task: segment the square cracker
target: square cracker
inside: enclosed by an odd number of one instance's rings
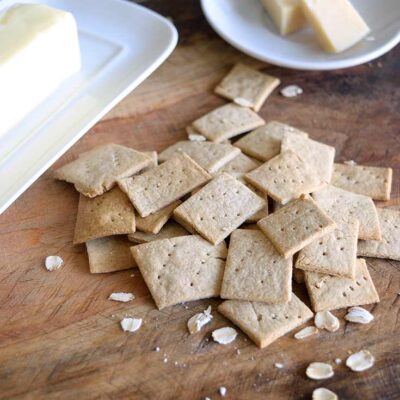
[[[124,236],[112,236],[108,237],[100,238],[86,242],[87,251],[89,260],[90,273],[106,273],[129,269],[136,267],[136,264],[132,256],[130,249],[132,243]]]
[[[244,106],[251,107],[254,111],[258,111],[267,98],[280,83],[279,79],[246,66],[242,64],[236,64],[215,89],[215,93]]]
[[[357,253],[357,247],[359,223],[357,219],[353,218],[347,221],[338,221],[335,230],[313,242],[301,250],[296,261],[296,268],[308,271],[350,278],[354,278]]]
[[[307,138],[308,134],[302,131],[288,125],[276,121],[272,121],[262,126],[249,133],[234,143],[235,146],[240,148],[244,153],[261,161],[267,161],[280,153],[281,149],[281,143],[284,135],[299,135]]]
[[[319,189],[325,185],[325,182],[321,180],[319,176],[312,170],[312,168],[301,159],[293,151],[289,150],[283,152],[266,162],[258,168],[245,175],[245,179],[258,189],[267,194],[276,201],[285,204],[303,194],[307,194]]]
[[[246,186],[261,198],[265,199],[265,206],[255,213],[251,215],[246,219],[245,223],[256,223],[261,219],[265,217],[269,214],[268,197],[252,186],[246,182]]]
[[[251,158],[240,152],[237,156],[223,166],[218,172],[225,172],[231,174],[241,174],[249,172],[260,166],[261,162],[252,158]]]
[[[262,118],[248,108],[242,107],[233,103],[229,103],[212,111],[193,122],[193,127],[209,140],[215,142],[221,142],[225,140],[256,128],[264,124],[265,122]]]
[[[234,300],[228,300],[224,302],[218,307],[218,311],[236,325],[252,339],[258,347],[263,348],[267,346],[280,337],[293,330],[313,317],[313,312],[294,294],[292,294],[291,301],[286,304],[278,304],[274,305],[257,302]]]
[[[227,163],[240,154],[240,150],[237,148],[229,144],[225,144],[209,142],[181,141],[174,144],[161,152],[159,156],[160,162],[165,162],[178,153],[185,153],[190,157],[209,173],[214,173],[223,167]]]
[[[264,218],[257,223],[260,229],[271,241],[280,254],[285,258],[289,258],[295,253],[309,244],[313,241],[318,239],[330,232],[335,228],[335,222],[325,214],[309,196],[301,196],[300,198],[291,202],[274,213]]]
[[[162,209],[182,197],[211,179],[210,175],[186,154],[177,154],[164,163],[141,174],[130,178],[118,181],[120,187],[128,196],[141,217],[145,217]]]
[[[234,176],[237,179],[256,194],[257,195],[262,198],[265,199],[265,206],[255,213],[250,216],[246,219],[245,223],[255,223],[269,214],[268,197],[265,193],[263,193],[253,186],[248,182],[244,179],[244,174],[242,173],[231,173],[230,175]]]
[[[157,234],[143,232],[137,231],[133,233],[128,235],[128,239],[132,242],[141,244],[146,243],[157,240],[168,239],[176,237],[188,235],[188,232],[180,225],[174,221],[168,221]]]
[[[244,222],[250,216],[265,206],[266,201],[257,195],[237,180],[228,174],[224,173],[215,178],[200,190],[174,210],[174,217],[179,223],[183,220],[183,227],[190,226],[212,243],[217,244],[224,240],[227,236]]]
[[[141,217],[140,215],[136,215],[136,229],[140,231],[148,233],[157,234],[161,229],[167,222],[171,216],[175,208],[182,203],[179,199],[169,205],[154,213],[146,217]]]
[[[366,263],[364,259],[357,259],[355,271],[355,276],[354,280],[349,278],[333,276],[311,272],[305,272],[305,281],[312,305],[315,312],[369,304],[379,302],[379,297],[369,273]]]
[[[375,200],[381,200],[385,201],[390,199],[392,180],[392,168],[373,167],[354,165],[338,164],[334,164],[334,170],[332,178],[332,185],[352,192],[368,196]]]
[[[132,254],[159,310],[160,309],[183,302],[219,296],[227,250],[224,242],[215,247],[198,235],[189,235],[150,242],[132,247]]]
[[[282,141],[281,151],[292,150],[310,166],[319,176],[322,180],[328,183],[331,181],[335,154],[335,148],[319,142],[297,135],[291,135],[285,134]]]
[[[260,230],[239,229],[231,233],[229,247],[221,290],[221,298],[262,302],[273,304],[289,302],[291,297],[292,259],[285,259],[277,252],[272,244]]]
[[[73,183],[76,189],[85,196],[94,197],[102,194],[109,190],[116,184],[117,180],[131,176],[147,167],[153,165],[153,160],[143,153],[127,147],[115,144],[107,144],[81,154],[77,159],[65,165],[54,172],[54,178]]]
[[[135,214],[134,209],[128,197],[117,187],[115,187],[108,192],[94,198],[89,198],[81,194],[80,196],[74,236],[73,242],[76,244],[85,242],[96,238],[120,234],[127,234],[135,232]]]
[[[345,220],[354,217],[358,219],[360,224],[359,229],[359,239],[366,239],[381,240],[381,232],[376,208],[371,198],[343,190],[330,185],[320,190],[313,193],[313,197],[316,202],[330,217],[336,221]]]
[[[400,261],[400,211],[396,210],[377,208],[378,215],[382,234],[382,241],[372,240],[360,240],[358,244],[358,255],[368,257],[385,258]]]

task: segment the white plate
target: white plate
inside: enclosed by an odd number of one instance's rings
[[[365,39],[345,52],[338,54],[327,54],[321,50],[316,42],[310,27],[282,38],[277,32],[272,21],[264,11],[259,0],[201,0],[203,11],[210,24],[219,35],[233,46],[253,57],[280,66],[305,70],[328,70],[349,67],[367,62],[381,56],[395,46],[400,40],[400,0],[352,0],[353,4],[365,20],[371,29],[371,33]]]
[[[77,20],[82,59],[82,68],[80,72],[67,81],[51,96],[16,127],[1,137],[0,142],[0,214],[53,163],[81,137],[103,116],[123,98],[153,72],[170,54],[176,46],[178,36],[175,27],[166,19],[142,6],[120,0],[33,0],[22,2],[43,3],[72,12]],[[0,10],[11,5],[17,0],[1,0]]]

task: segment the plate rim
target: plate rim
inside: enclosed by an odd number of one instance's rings
[[[381,56],[389,51],[397,45],[400,41],[400,31],[390,40],[375,50],[359,56],[342,60],[335,60],[323,62],[286,62],[279,58],[267,56],[251,50],[241,44],[233,38],[225,34],[225,32],[216,24],[209,11],[208,3],[216,0],[201,0],[201,7],[204,15],[207,21],[216,33],[224,40],[237,49],[250,56],[257,59],[274,65],[291,69],[311,71],[325,71],[339,69],[348,68],[363,64],[373,60]]]

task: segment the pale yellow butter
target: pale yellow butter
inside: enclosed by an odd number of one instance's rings
[[[80,69],[80,56],[77,27],[74,17],[70,13],[40,4],[27,4],[16,4],[0,13],[0,108],[1,112],[0,125],[0,136],[11,129],[44,100],[67,78]]]
[[[277,29],[281,35],[285,35],[293,32],[302,28],[306,24],[306,20],[303,14],[301,4],[301,0],[261,0],[264,7],[267,12],[273,20],[275,24]]]
[[[352,5],[348,0],[301,0],[303,11],[305,16],[312,27],[321,46],[326,52],[335,53],[341,52],[353,46],[369,33],[370,30],[368,26]]]

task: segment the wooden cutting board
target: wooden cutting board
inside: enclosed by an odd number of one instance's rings
[[[400,399],[399,315],[400,311],[400,262],[368,259],[368,265],[381,299],[381,303],[367,308],[373,312],[375,320],[365,327],[343,321],[344,310],[336,313],[341,319],[341,328],[335,333],[321,332],[318,337],[297,342],[290,333],[263,350],[258,350],[242,333],[232,345],[222,346],[210,341],[211,330],[231,324],[215,311],[213,322],[196,335],[189,336],[185,324],[190,317],[210,304],[215,308],[221,300],[199,301],[157,311],[139,272],[135,270],[103,275],[90,275],[84,246],[72,246],[72,240],[78,197],[73,186],[53,179],[52,170],[74,159],[82,152],[104,143],[115,142],[143,150],[160,150],[185,136],[184,128],[194,119],[225,101],[211,93],[213,88],[235,62],[243,62],[279,77],[284,84],[298,84],[305,90],[302,96],[290,99],[281,97],[276,90],[259,113],[267,120],[276,119],[293,125],[310,133],[311,137],[337,147],[337,161],[354,160],[363,164],[392,167],[394,171],[392,200],[383,206],[399,207],[400,184],[399,48],[377,61],[351,69],[328,72],[304,72],[287,70],[263,64],[247,57],[223,42],[207,25],[196,0],[150,0],[146,5],[172,18],[180,32],[180,45],[166,63],[150,78],[100,122],[10,207],[0,218],[0,399],[200,399],[207,397],[219,400],[218,387],[226,386],[228,399],[310,399],[314,388],[323,386],[335,391],[343,399]],[[333,362],[337,358],[345,360],[349,352],[369,349],[376,358],[376,366],[362,373],[352,373],[343,365],[335,366],[335,377],[323,382],[310,381],[305,375],[306,366],[313,361]],[[144,322],[140,331],[130,334],[121,332],[118,321],[125,315],[141,317]],[[43,267],[44,257],[58,253],[66,262],[61,270],[49,274]],[[136,299],[130,304],[113,303],[106,298],[114,291],[134,292]],[[295,287],[302,297],[307,299],[303,287]],[[277,369],[274,363],[282,363],[285,368]]]

